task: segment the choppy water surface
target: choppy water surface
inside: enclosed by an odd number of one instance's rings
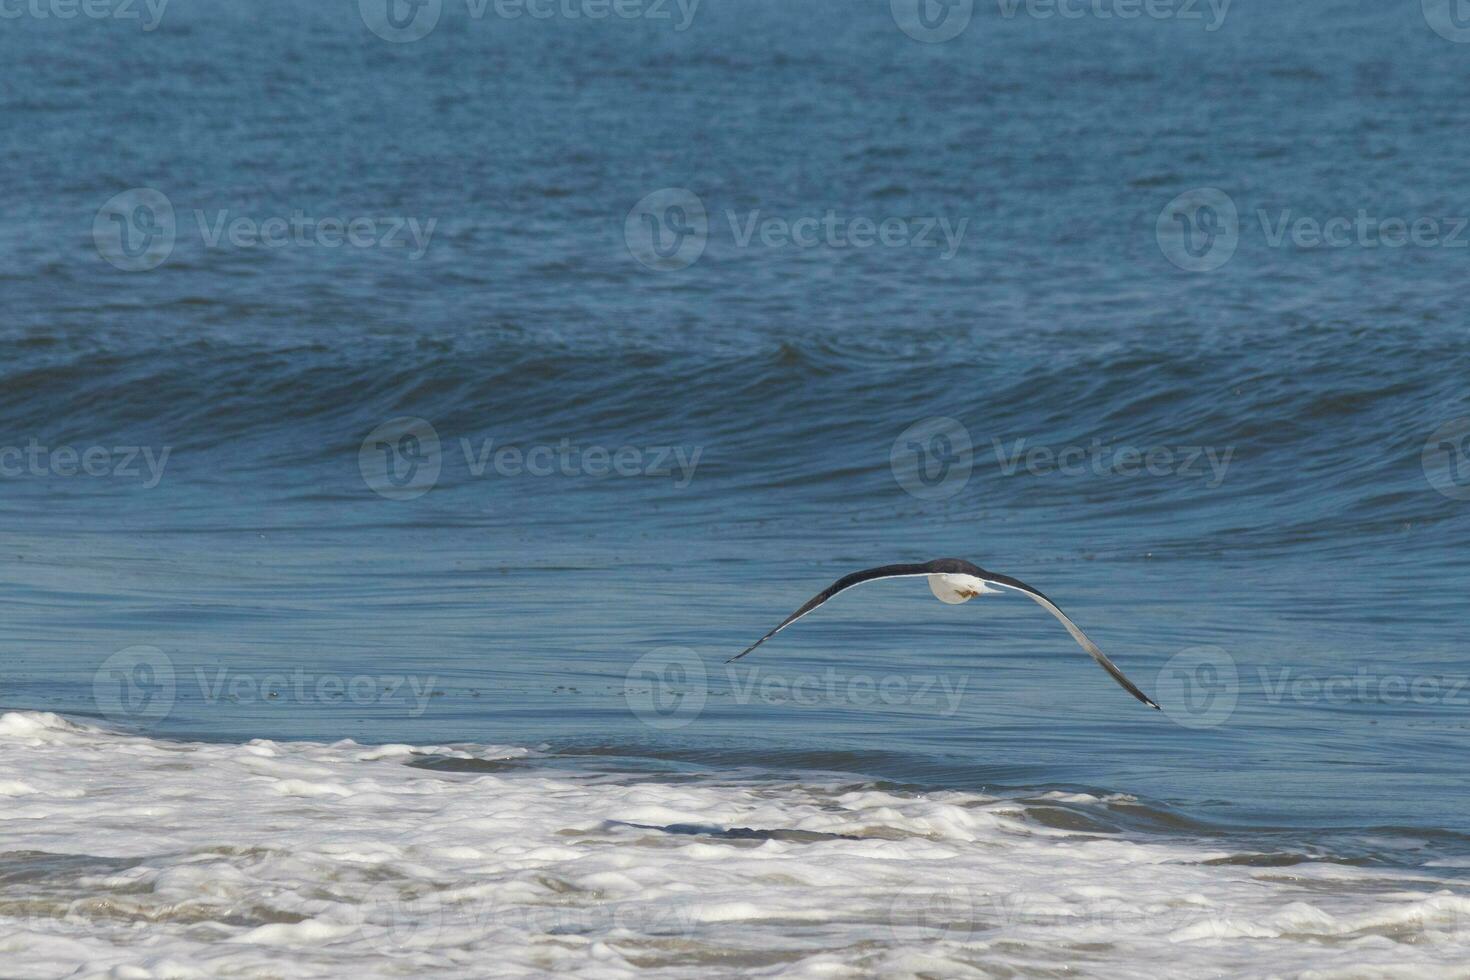
[[[1096,975],[1408,970],[1463,975],[1470,669],[1463,652],[1470,461],[1464,312],[1468,46],[1436,5],[1229,5],[1222,19],[1054,17],[983,3],[960,35],[935,44],[905,34],[886,4],[718,2],[637,18],[505,18],[448,1],[421,39],[385,41],[350,4],[207,2],[132,19],[19,15],[0,28],[0,151],[6,164],[0,357],[0,744],[0,954],[23,976],[404,973],[531,973],[1046,973],[1069,965]],[[734,666],[723,663],[828,582],[855,567],[955,555],[1043,588],[1166,710],[1151,713],[1112,684],[1041,609],[1014,597],[941,607],[918,583],[895,580],[843,597]]]

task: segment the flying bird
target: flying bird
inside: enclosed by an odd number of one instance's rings
[[[856,572],[843,577],[814,597],[753,644],[727,662],[739,660],[784,629],[838,594],[861,584],[882,579],[909,577],[926,577],[931,590],[938,599],[948,604],[959,604],[987,594],[1015,592],[1028,596],[1057,618],[1084,650],[1121,686],[1141,702],[1157,710],[1159,706],[1130,681],[1076,625],[1043,593],[1014,578],[987,571],[967,561],[959,559],[941,559],[925,563],[887,565]]]

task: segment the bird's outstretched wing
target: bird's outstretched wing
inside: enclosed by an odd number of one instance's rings
[[[1159,706],[1134,685],[1122,672],[1083,632],[1063,611],[1041,592],[1014,578],[981,570],[979,577],[990,584],[1022,593],[1031,598],[1057,618],[1076,641],[1116,682],[1141,702],[1157,710],[1161,710]]]
[[[802,606],[773,629],[743,651],[726,662],[733,662],[749,654],[763,643],[825,602],[843,591],[867,582],[888,578],[923,576],[929,574],[928,566],[923,564],[895,564],[860,571],[842,577]]]
[[[860,584],[887,578],[926,576],[932,574],[963,574],[972,575],[991,585],[1025,594],[1052,614],[1091,657],[1121,686],[1139,701],[1157,710],[1161,708],[1128,679],[1116,665],[1103,653],[1061,609],[1044,594],[1019,580],[982,569],[968,562],[956,559],[942,559],[928,563],[887,565],[856,572],[841,578],[810,600],[753,644],[727,662],[739,660],[784,629],[838,594]]]

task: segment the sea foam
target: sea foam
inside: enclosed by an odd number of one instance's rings
[[[1219,864],[1219,844],[1065,831],[1029,819],[1020,801],[964,792],[917,794],[823,783],[759,782],[714,775],[674,780],[548,769],[523,748],[484,746],[415,747],[262,742],[239,745],[170,742],[104,730],[40,712],[0,715],[1,833],[0,957],[8,976],[182,977],[356,975],[678,977],[710,974],[774,976],[1040,974],[1072,969],[1094,976],[1262,974],[1463,976],[1470,950],[1470,903],[1448,879],[1323,862],[1281,867]],[[444,771],[412,763],[443,757],[521,761],[494,773]]]

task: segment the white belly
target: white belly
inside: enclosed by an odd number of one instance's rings
[[[987,587],[984,581],[974,576],[959,574],[929,574],[927,578],[931,590],[936,597],[947,604],[958,604],[995,590]]]

